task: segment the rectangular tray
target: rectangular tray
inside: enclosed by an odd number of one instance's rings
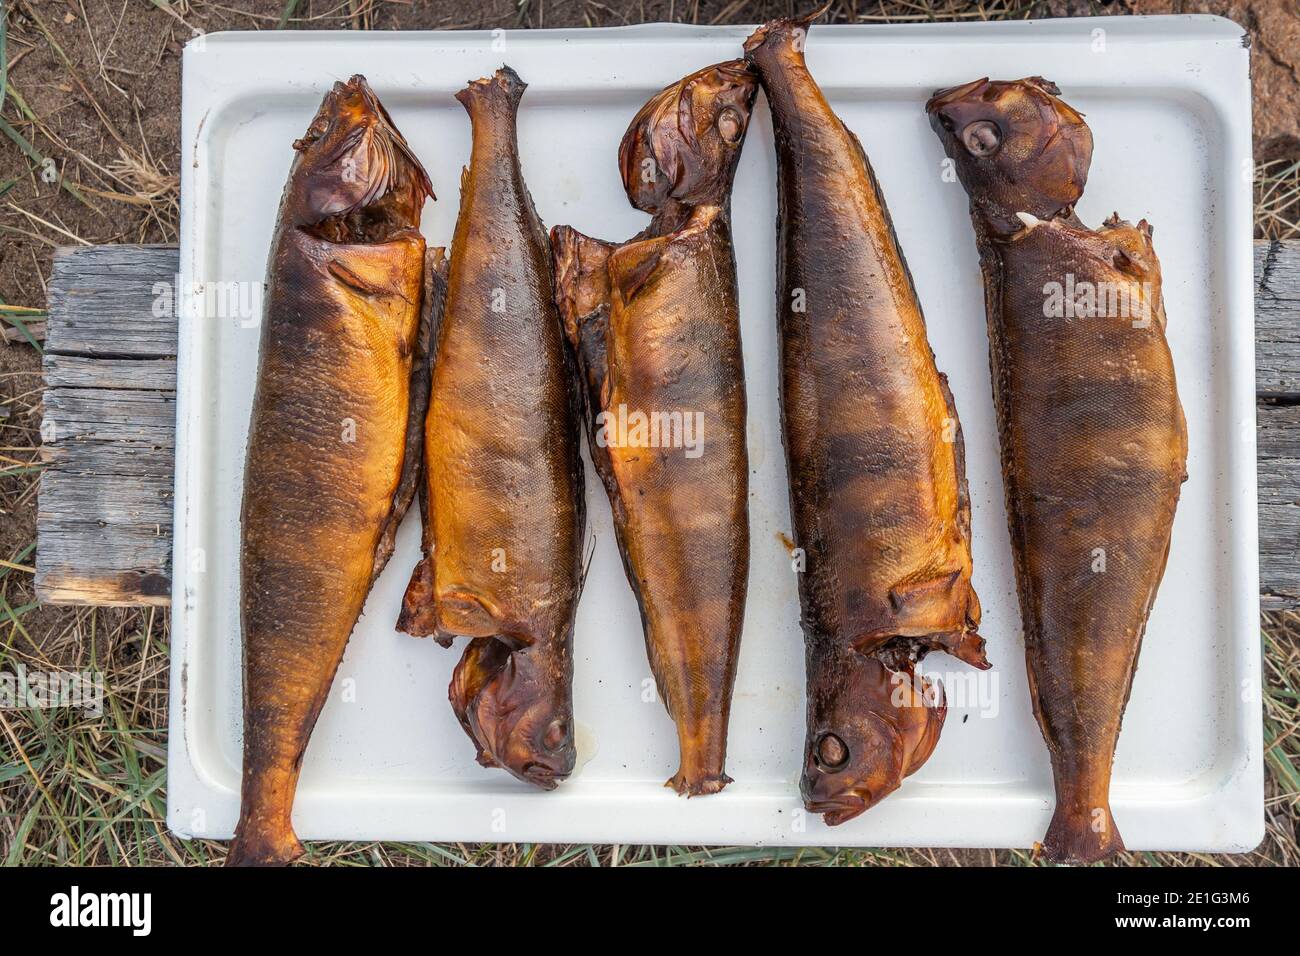
[[[735,184],[733,205],[750,418],[752,568],[727,767],[735,782],[720,795],[686,801],[662,786],[677,764],[674,727],[652,692],[638,613],[615,549],[608,504],[587,467],[589,533],[596,542],[575,636],[579,770],[551,795],[480,767],[445,698],[455,653],[394,632],[393,621],[418,549],[418,518],[412,512],[357,627],[306,756],[294,817],[302,838],[426,840],[1028,847],[1044,833],[1053,802],[1048,756],[1031,713],[998,464],[980,275],[965,193],[945,172],[922,106],[933,89],[979,77],[1050,76],[1091,124],[1097,145],[1080,216],[1094,226],[1112,211],[1155,223],[1173,351],[1190,433],[1189,473],[1174,529],[1170,563],[1152,615],[1118,749],[1112,806],[1130,849],[1247,850],[1263,839],[1263,779],[1257,582],[1248,52],[1239,26],[1210,16],[918,26],[815,26],[807,60],[838,113],[862,140],[880,178],[919,291],[940,369],[948,372],[965,430],[973,508],[975,576],[993,670],[982,675],[937,654],[923,668],[948,682],[951,710],[934,757],[879,807],[834,830],[801,809],[797,786],[804,731],[804,674],[795,577],[780,536],[791,528],[778,415],[774,286],[775,163],[769,112],[760,98]],[[704,65],[738,56],[750,28],[658,25],[613,29],[475,33],[229,33],[193,40],[184,51],[181,288],[191,298],[215,282],[260,283],[291,152],[331,82],[364,72],[429,170],[439,200],[427,207],[423,229],[432,244],[450,244],[471,126],[452,93],[507,61],[530,83],[519,117],[524,172],[542,219],[614,240],[633,236],[647,219],[627,204],[617,175],[616,145],[636,109],[659,88]],[[236,821],[241,757],[238,516],[259,329],[237,317],[182,320],[180,334],[168,824],[179,836],[229,837]]]

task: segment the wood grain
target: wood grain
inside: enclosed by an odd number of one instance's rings
[[[38,509],[37,594],[45,602],[85,604],[168,604],[170,592],[176,319],[155,304],[178,270],[176,247],[112,245],[58,250],[51,279],[46,337],[45,456],[50,465],[42,476]],[[1300,242],[1255,243],[1260,599],[1266,609],[1300,608]]]
[[[60,249],[55,255],[50,283],[44,366],[46,385],[42,425],[43,457],[48,463],[39,487],[35,586],[38,598],[49,603],[110,605],[169,604],[170,596],[177,324],[158,283],[171,283],[180,263],[175,246],[111,246]]]

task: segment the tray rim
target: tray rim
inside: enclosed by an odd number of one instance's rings
[[[1239,58],[1237,84],[1208,79],[1205,71],[1184,76],[1179,91],[1194,95],[1212,110],[1223,131],[1225,159],[1251,155],[1247,34],[1231,20],[1209,14],[1148,17],[1108,17],[986,23],[821,25],[816,29],[819,44],[1037,43],[1067,37],[1077,40],[1080,28],[1103,29],[1117,42],[1203,44],[1210,50]],[[1226,340],[1224,371],[1233,419],[1241,434],[1240,445],[1230,457],[1231,521],[1231,621],[1236,634],[1258,634],[1258,544],[1255,446],[1252,215],[1249,181],[1243,177],[1243,187],[1222,194],[1225,273],[1222,284],[1224,309],[1238,318]],[[597,28],[489,31],[298,31],[276,34],[254,31],[227,31],[191,39],[183,52],[183,93],[204,82],[220,90],[208,44],[221,51],[267,44],[439,44],[462,48],[503,34],[509,42],[534,46],[556,43],[635,40],[709,43],[748,35],[753,26],[702,26],[659,23]],[[195,826],[176,794],[199,791],[228,798],[229,788],[217,786],[190,753],[186,696],[193,607],[187,597],[189,561],[173,561],[173,616],[168,758],[168,827],[180,837],[222,837]],[[1228,842],[1179,849],[1250,851],[1264,836],[1262,705],[1256,692],[1254,703],[1241,702],[1254,722],[1239,751],[1244,758],[1216,789],[1179,805],[1215,800],[1215,808],[1234,820]],[[593,787],[557,802],[556,824],[525,835],[513,827],[509,841],[663,842],[663,831],[638,835],[620,811],[609,815],[610,795],[591,793]],[[196,173],[204,126],[217,104],[200,113],[193,94],[182,102],[181,287],[189,288],[196,274],[198,238],[203,219]],[[174,555],[189,554],[194,475],[190,452],[197,383],[192,376],[178,378]],[[710,839],[723,817],[716,810],[695,814],[674,841],[721,844],[753,842],[729,837]],[[307,839],[403,839],[393,827],[371,822],[338,833],[304,829]],[[849,834],[814,826],[813,832],[764,841],[772,845],[856,845]],[[1231,644],[1239,670],[1260,688],[1261,650],[1241,637]],[[999,827],[992,826],[989,840],[897,840],[897,846],[994,846]],[[503,840],[487,823],[470,832],[423,834],[418,839]],[[179,331],[178,368],[193,368],[196,346],[185,321]],[[1015,813],[1040,811],[1041,800],[1005,792],[997,801]],[[433,796],[453,812],[462,803],[482,804],[483,795],[470,790]],[[493,804],[523,810],[533,793],[493,793]],[[777,810],[769,791],[753,792],[741,782],[728,791]],[[909,793],[910,808],[952,806],[953,800]],[[645,79],[609,78],[606,88],[647,86]],[[542,89],[591,89],[538,79],[532,86]],[[420,803],[429,799],[389,793],[387,801]],[[1136,81],[1103,84],[1137,90],[1143,85]],[[727,800],[725,816],[736,816],[737,808]],[[889,802],[871,812],[884,816]]]

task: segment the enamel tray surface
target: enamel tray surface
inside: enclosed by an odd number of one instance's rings
[[[1190,433],[1189,477],[1176,518],[1169,566],[1152,614],[1120,740],[1112,796],[1116,819],[1130,849],[1244,850],[1263,838],[1254,421],[1249,82],[1241,28],[1210,16],[949,25],[813,27],[807,49],[811,69],[874,163],[919,291],[939,367],[949,375],[964,427],[973,507],[975,576],[993,670],[983,675],[937,653],[922,668],[947,684],[950,714],[933,758],[882,805],[834,830],[801,809],[797,786],[804,731],[803,654],[794,571],[779,535],[791,528],[778,414],[774,285],[775,163],[769,114],[760,97],[736,180],[733,205],[750,418],[752,568],[727,767],[735,782],[719,795],[685,801],[662,786],[677,765],[674,727],[653,693],[636,606],[615,549],[608,504],[587,466],[589,533],[595,544],[575,637],[579,770],[551,795],[480,767],[445,698],[458,653],[394,632],[393,621],[419,546],[414,508],[354,634],[306,756],[294,817],[300,837],[321,839],[995,846],[1028,847],[1044,833],[1053,801],[1048,755],[1031,714],[997,456],[980,273],[963,190],[948,174],[922,108],[933,89],[980,77],[1048,76],[1089,120],[1097,145],[1080,216],[1094,227],[1112,211],[1155,224],[1176,370]],[[523,170],[542,219],[610,239],[630,238],[648,219],[628,205],[617,177],[616,146],[635,111],[657,89],[704,65],[737,56],[750,29],[656,25],[614,29],[477,33],[230,33],[197,38],[184,50],[181,287],[191,295],[220,283],[260,284],[292,149],[333,80],[364,72],[429,171],[439,200],[426,207],[423,229],[431,244],[450,244],[471,126],[452,93],[507,61],[530,85],[519,114]],[[181,836],[229,837],[237,816],[242,734],[237,552],[242,471],[258,344],[257,311],[181,320],[180,336],[168,823]]]

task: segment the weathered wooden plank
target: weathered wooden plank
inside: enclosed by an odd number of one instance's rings
[[[1255,257],[1256,364],[1259,514],[1261,603],[1266,610],[1300,606],[1300,242],[1256,242]]]
[[[1258,407],[1258,479],[1261,603],[1265,609],[1281,609],[1300,606],[1300,404],[1262,400]]]
[[[42,446],[41,451],[43,460],[55,463],[63,473],[78,475],[120,477],[159,477],[171,480],[174,471],[172,447],[140,442],[63,442]]]
[[[171,496],[174,434],[175,319],[156,303],[177,270],[176,249],[169,247],[109,246],[59,252],[51,281],[46,363],[47,376],[46,415],[51,437],[42,451],[51,466],[42,479],[38,525],[37,588],[40,599],[57,603],[166,604],[170,577]],[[1300,607],[1300,242],[1256,243],[1256,327],[1261,598],[1266,608]]]
[[[1256,243],[1255,256],[1256,293],[1255,300],[1256,322],[1256,388],[1259,396],[1290,401],[1300,400],[1300,241],[1269,241]]]
[[[43,364],[47,388],[146,389],[169,391],[175,389],[176,375],[176,361],[173,357],[124,359],[48,353]]]
[[[173,246],[107,245],[56,250],[49,288],[46,352],[71,355],[138,357],[149,359],[176,355],[176,322],[171,291],[179,265],[179,251]]]
[[[38,598],[49,603],[128,605],[169,603],[174,459],[176,321],[169,297],[179,258],[175,247],[104,246],[58,250],[51,278],[44,365],[47,382],[42,425],[42,457],[51,464],[42,475],[38,500],[38,543],[35,582]]]
[[[46,391],[41,430],[43,441],[125,441],[140,442],[161,447],[172,447],[174,440],[175,428],[174,391],[113,389],[56,388]]]
[[[38,504],[38,518],[42,520],[91,521],[101,526],[145,527],[150,526],[172,528],[173,482],[171,476],[136,476],[129,482],[121,481],[119,475],[76,475],[76,480],[54,482],[42,490]]]

